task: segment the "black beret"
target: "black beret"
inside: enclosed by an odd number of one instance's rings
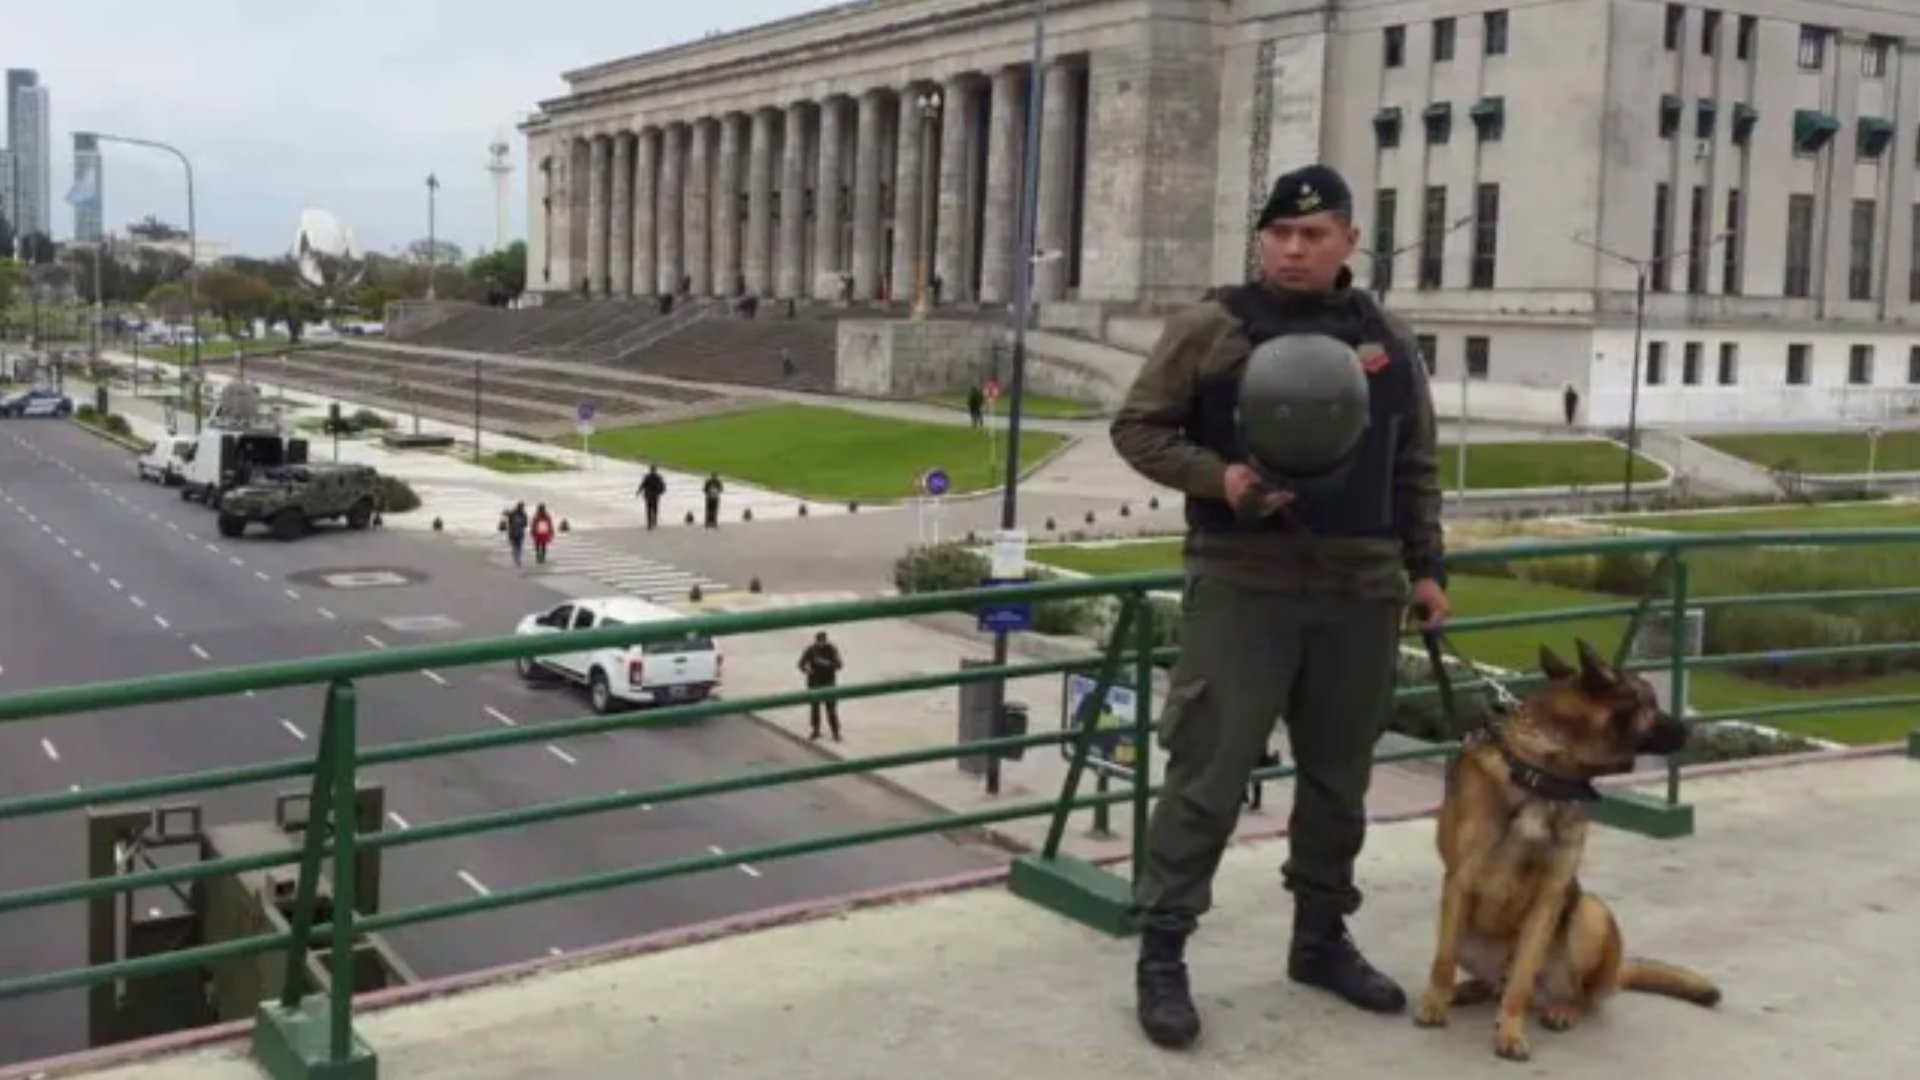
[[[1351,189],[1337,171],[1325,165],[1313,164],[1288,172],[1277,179],[1257,221],[1257,228],[1263,229],[1277,220],[1299,218],[1325,212],[1337,213],[1352,217],[1353,203]]]

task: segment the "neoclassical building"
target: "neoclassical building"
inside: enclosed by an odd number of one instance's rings
[[[1439,383],[1515,414],[1558,415],[1563,389],[1574,386],[1595,422],[1617,422],[1631,408],[1657,420],[1887,417],[1920,407],[1920,184],[1920,5],[1901,0],[1049,0],[1043,66],[1032,67],[1032,0],[866,0],[566,73],[569,90],[528,121],[530,289],[562,294],[914,300],[923,270],[942,304],[1004,305],[1015,295],[1026,147],[1039,147],[1034,273],[1042,322],[1141,349],[1140,319],[1248,271],[1251,221],[1274,175],[1311,160],[1332,162],[1352,181],[1364,240],[1355,272],[1415,322]],[[1644,346],[1635,363],[1634,297],[1641,270],[1648,278]],[[1029,93],[1042,91],[1038,132],[1025,130]]]

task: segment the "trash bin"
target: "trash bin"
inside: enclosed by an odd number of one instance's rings
[[[1029,734],[1030,728],[1030,715],[1028,706],[1025,702],[1007,701],[1002,704],[998,737],[1017,737]],[[1000,755],[1003,759],[1017,761],[1024,757],[1026,747],[1010,747],[1001,751]]]

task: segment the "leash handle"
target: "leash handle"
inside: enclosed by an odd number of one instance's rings
[[[1450,724],[1456,731],[1460,730],[1461,722],[1451,676],[1443,656],[1442,643],[1439,630],[1422,628],[1421,636],[1442,706],[1443,712]]]

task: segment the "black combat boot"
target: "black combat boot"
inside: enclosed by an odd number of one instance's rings
[[[1293,981],[1331,992],[1359,1009],[1386,1014],[1400,1013],[1406,1006],[1406,993],[1395,981],[1372,966],[1363,956],[1348,933],[1342,916],[1335,911],[1308,905],[1296,906],[1293,937],[1288,963],[1288,975]]]
[[[1191,995],[1187,968],[1184,958],[1185,934],[1147,928],[1142,934],[1141,950],[1136,973],[1137,999],[1137,1017],[1142,1030],[1152,1043],[1168,1049],[1184,1049],[1194,1042],[1201,1030],[1201,1021]]]

